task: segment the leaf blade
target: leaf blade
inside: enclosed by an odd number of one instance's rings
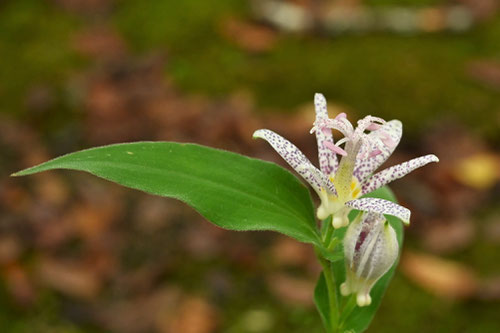
[[[113,182],[152,194],[174,198],[184,202],[191,206],[207,219],[220,227],[233,230],[271,230],[283,233],[300,241],[315,244],[320,242],[315,224],[314,211],[309,191],[298,179],[289,172],[275,164],[220,150],[193,144],[185,144],[170,142],[137,142],[99,147],[68,154],[13,174],[13,176],[21,176],[54,169],[66,169],[84,171]]]

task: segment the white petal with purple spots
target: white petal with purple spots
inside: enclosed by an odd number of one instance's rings
[[[336,196],[337,194],[336,190],[334,185],[327,176],[311,164],[309,167],[309,171],[311,172],[312,176],[314,176],[317,181],[327,192]]]
[[[382,125],[380,128],[368,134],[368,143],[371,147],[363,147],[363,149],[371,151],[379,150],[381,152],[377,154],[370,154],[364,159],[363,152],[359,152],[353,174],[361,183],[367,179],[382,163],[384,163],[393,152],[400,140],[402,135],[402,123],[398,120],[392,120]],[[391,144],[385,144],[377,145],[375,144],[377,136],[382,138],[380,140],[387,142],[391,142]]]
[[[318,129],[317,128],[315,132],[317,141],[319,162],[321,171],[326,175],[330,175],[337,167],[337,159],[336,155],[332,150],[328,148],[328,142],[333,145],[334,143],[333,137],[330,129],[326,128],[326,130]],[[328,119],[327,105],[325,97],[321,94],[317,93],[316,92],[314,101],[316,114],[316,123],[322,120],[324,121]]]
[[[346,202],[346,205],[350,207],[355,209],[364,211],[384,214],[391,215],[395,216],[401,219],[405,224],[409,224],[410,217],[411,213],[409,209],[387,200],[376,198],[362,198]]]
[[[401,178],[412,171],[429,163],[434,162],[438,162],[439,160],[435,155],[432,154],[420,157],[419,157],[397,165],[393,166],[382,171],[377,173],[365,181],[362,185],[362,193],[364,194],[369,193],[385,185],[394,180]]]
[[[266,140],[296,172],[302,176],[314,189],[318,194],[321,190],[321,188],[330,185],[323,182],[326,177],[317,169],[297,147],[287,140],[274,132],[266,129],[261,129],[254,132],[253,137],[256,138],[260,138]],[[333,186],[333,184],[329,183]]]

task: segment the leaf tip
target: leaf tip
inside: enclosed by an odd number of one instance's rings
[[[25,173],[26,170],[23,170],[15,172],[11,174],[10,173],[10,177],[20,177],[26,175],[26,171]]]
[[[29,175],[35,173],[37,172],[32,170],[36,167],[30,167],[10,174],[10,177],[19,177]]]

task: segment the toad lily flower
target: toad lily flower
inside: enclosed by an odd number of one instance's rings
[[[404,176],[414,170],[431,162],[437,162],[438,158],[434,155],[426,155],[389,168],[372,175],[375,170],[390,156],[399,142],[402,134],[402,123],[397,120],[386,122],[381,118],[368,116],[358,121],[358,125],[355,129],[343,112],[334,119],[328,118],[326,101],[323,95],[315,94],[315,101],[316,119],[311,133],[315,132],[317,141],[320,169],[316,168],[298,148],[287,140],[270,130],[262,129],[256,131],[252,137],[265,139],[282,157],[285,161],[309,183],[318,195],[321,201],[317,211],[317,217],[322,220],[333,214],[332,223],[335,229],[348,225],[349,221],[347,217],[348,213],[352,209],[392,215],[398,217],[405,223],[409,223],[410,211],[400,205],[381,199],[360,197]],[[339,130],[345,136],[335,144],[332,134],[331,129]],[[336,155],[341,155],[340,163]]]
[[[355,220],[348,227],[344,240],[344,251],[346,271],[346,281],[340,285],[340,290],[343,296],[355,293],[358,306],[366,306],[371,304],[370,290],[379,278],[383,276],[392,266],[398,257],[399,248],[396,233],[382,214],[376,213],[368,213],[364,212],[359,214]]]

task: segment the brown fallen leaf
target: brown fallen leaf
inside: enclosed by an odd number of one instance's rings
[[[36,295],[36,291],[31,280],[27,271],[20,265],[16,263],[12,263],[4,268],[2,274],[8,291],[16,303],[23,306],[29,306],[35,302]]]
[[[14,235],[3,234],[5,235],[0,235],[0,265],[6,265],[15,262],[20,256],[23,251],[22,243],[20,239]]]
[[[11,179],[7,179],[0,182],[0,203],[1,207],[7,211],[18,213],[28,212],[31,207],[33,202],[29,194],[26,189],[19,185]]]
[[[481,300],[486,301],[496,301],[500,300],[500,276],[496,276],[486,279],[480,283],[480,287],[478,291],[477,297]]]
[[[277,38],[276,32],[270,28],[262,25],[242,21],[236,18],[231,17],[223,21],[220,30],[222,35],[235,44],[247,51],[257,53],[269,51],[273,48],[276,42]]]
[[[37,196],[37,200],[39,200],[49,204],[52,206],[60,206],[64,204],[69,198],[69,190],[67,184],[63,180],[59,174],[55,173],[41,173],[33,176],[34,189]]]
[[[72,218],[63,216],[63,217],[49,215],[48,217],[42,217],[38,214],[45,214],[43,208],[33,207],[38,213],[33,215],[32,213],[35,232],[34,243],[37,249],[42,250],[55,249],[59,248],[70,240],[74,239],[76,232],[74,222]]]
[[[112,332],[121,333],[164,332],[162,325],[171,321],[176,312],[177,307],[182,300],[182,294],[179,289],[171,287],[162,287],[164,288],[154,290],[148,294],[137,296],[130,296],[121,300],[103,304],[93,309],[94,315],[101,326]]]
[[[168,200],[164,198],[160,197],[143,194],[139,194],[139,199],[137,203],[134,207],[134,214],[133,218],[136,223],[139,230],[145,232],[153,233],[158,231],[167,226],[172,219],[179,216],[181,208],[176,201]]]
[[[212,258],[221,253],[223,244],[223,236],[228,234],[216,226],[215,226],[200,219],[196,216],[192,217],[200,220],[195,227],[187,227],[183,235],[181,243],[190,255],[192,257],[196,259],[205,259]]]
[[[312,247],[307,244],[298,242],[295,240],[288,237],[279,236],[277,240],[271,249],[271,256],[279,265],[302,266],[308,263],[314,255],[314,250],[313,252]]]
[[[77,263],[60,261],[52,258],[43,257],[38,260],[37,271],[38,277],[43,284],[60,292],[69,296],[84,299],[92,299],[97,296],[101,288],[101,282],[99,278],[95,273],[91,265],[84,266]]]
[[[473,12],[474,16],[482,20],[488,19],[494,16],[497,12],[500,4],[498,0],[459,0],[458,2],[463,4],[469,8]]]
[[[440,220],[431,221],[423,234],[423,240],[424,246],[432,252],[441,253],[451,253],[455,251],[460,250],[471,244],[476,234],[476,229],[474,224],[471,220],[459,219],[458,218],[450,221],[438,221]]]
[[[40,116],[51,109],[55,107],[56,99],[56,94],[53,88],[47,85],[40,84],[36,84],[31,87],[27,93],[25,100],[25,104],[26,108],[30,111],[31,115]]]
[[[474,296],[478,289],[478,279],[474,271],[468,267],[456,262],[449,260],[426,254],[415,253],[410,251],[405,251],[402,256],[400,266],[402,271],[406,277],[424,289],[440,297],[452,299],[466,299]]]
[[[420,26],[421,30],[425,32],[435,32],[444,30],[446,27],[446,12],[444,8],[436,7],[430,7],[428,8],[423,8],[417,16],[418,26]]]
[[[94,58],[107,60],[118,59],[126,54],[127,50],[126,44],[122,37],[113,28],[106,26],[93,26],[77,33],[73,38],[73,47],[82,54]]]
[[[469,63],[466,68],[466,72],[469,77],[477,81],[488,88],[496,90],[500,90],[500,62],[492,60],[477,60]]]
[[[217,318],[217,312],[214,307],[201,298],[197,297],[189,297],[182,302],[177,308],[175,314],[170,313],[171,316],[169,320],[164,321],[160,320],[157,326],[160,333],[176,333],[180,332],[187,333],[210,333],[216,331],[218,319]],[[166,316],[165,319],[169,317],[170,316]]]
[[[312,280],[290,276],[286,274],[278,273],[270,276],[267,280],[268,285],[270,289],[279,299],[292,305],[313,306],[313,291],[315,287],[315,283]]]
[[[67,218],[72,220],[75,228],[82,237],[86,239],[96,239],[101,238],[105,231],[109,229],[110,225],[120,217],[120,213],[121,207],[111,205],[113,204],[109,201],[99,205],[86,203],[76,204],[70,212]]]

